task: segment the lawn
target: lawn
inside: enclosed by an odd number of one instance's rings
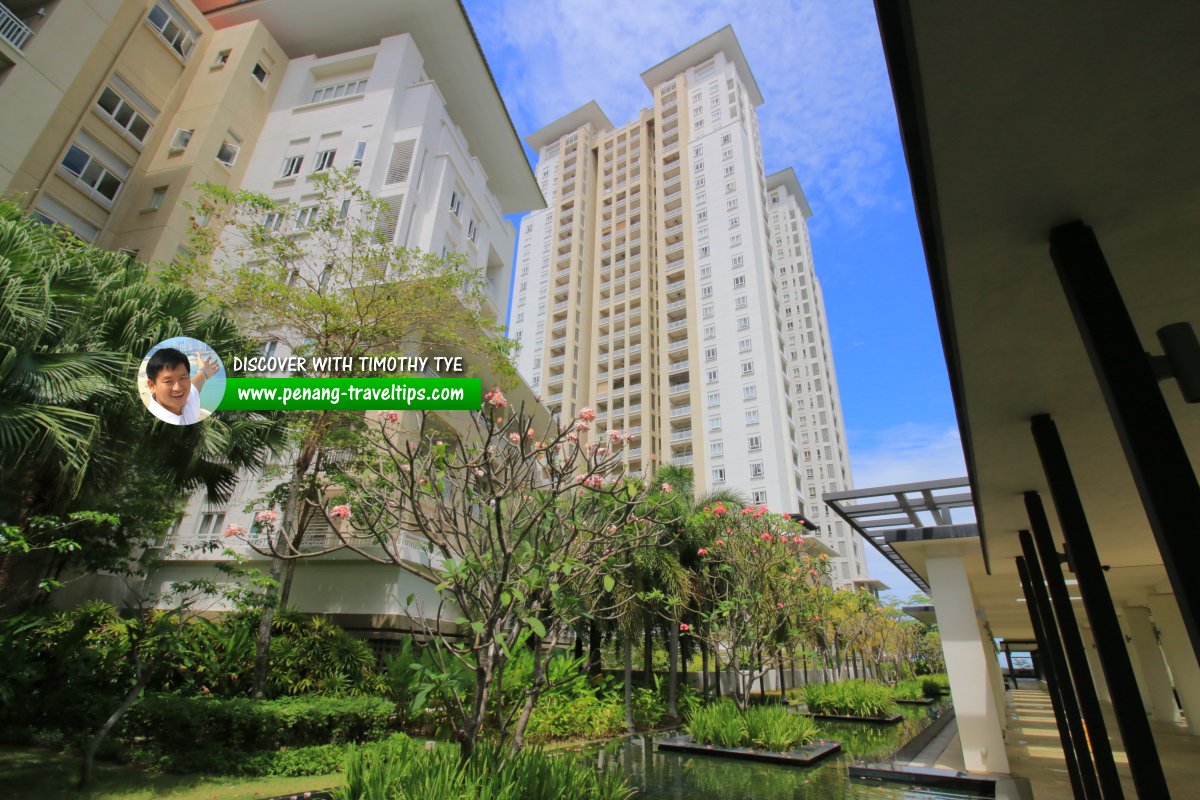
[[[154,773],[101,761],[96,762],[93,789],[84,795],[73,789],[79,770],[79,760],[41,749],[0,747],[0,781],[5,797],[11,800],[134,800],[155,800],[162,797],[171,800],[251,800],[334,786],[341,782],[341,774],[291,778],[238,778]]]

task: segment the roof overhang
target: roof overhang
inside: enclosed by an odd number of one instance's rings
[[[461,2],[439,1],[356,0],[351,4],[317,0],[192,0],[216,29],[260,20],[289,57],[336,54],[374,45],[386,37],[407,33],[412,36],[423,59],[425,70],[444,97],[450,116],[463,132],[473,155],[477,156],[488,176],[491,189],[505,214],[542,208],[546,205],[485,57]]]
[[[1200,140],[1200,57],[1194,34],[1200,27],[1200,4],[1179,0],[1146,5],[1073,1],[1021,5],[877,1],[876,5],[972,489],[975,497],[987,572],[1001,581],[995,593],[986,581],[975,587],[997,636],[1031,636],[1013,557],[1021,554],[1016,531],[1030,526],[1021,495],[1038,490],[1049,508],[1052,502],[1029,428],[1031,415],[1049,412],[1057,422],[1115,600],[1131,604],[1164,587],[1165,572],[1104,400],[1049,255],[1049,230],[1079,218],[1095,231],[1144,344],[1157,352],[1156,329],[1183,320],[1200,328],[1200,224],[1200,163],[1194,144]],[[1200,464],[1200,414],[1184,404],[1177,386],[1164,382],[1162,389],[1193,464]]]
[[[722,52],[734,63],[740,74],[744,85],[754,106],[763,104],[763,97],[731,25],[727,25],[719,30],[641,73],[644,83],[652,93],[662,83]]]
[[[593,100],[552,122],[526,137],[525,142],[536,151],[547,145],[556,141],[563,136],[590,124],[595,131],[611,130],[613,125],[595,100]]]
[[[804,217],[810,219],[813,215],[811,209],[793,168],[789,167],[766,176],[766,186],[768,191],[780,186],[784,187],[796,200]]]
[[[904,613],[928,626],[933,626],[937,624],[935,607],[932,605],[918,605],[916,606],[905,606],[901,608]]]

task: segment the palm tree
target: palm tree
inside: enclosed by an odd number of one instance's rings
[[[655,471],[654,478],[659,490],[669,492],[675,499],[675,513],[681,521],[672,548],[674,559],[685,572],[686,580],[672,593],[668,623],[669,636],[668,647],[668,716],[677,720],[677,697],[680,626],[684,609],[694,604],[699,597],[697,586],[701,561],[697,554],[699,548],[705,544],[691,520],[705,508],[722,503],[733,507],[746,505],[745,495],[731,490],[723,490],[696,496],[693,469],[675,465],[662,465]],[[707,651],[701,655],[704,663],[702,681],[707,696]]]
[[[146,267],[125,254],[111,252],[80,242],[59,229],[23,216],[18,205],[0,201],[0,472],[9,478],[0,487],[0,519],[14,522],[25,547],[38,551],[48,575],[56,575],[71,561],[81,560],[90,568],[125,562],[135,546],[167,528],[186,493],[202,486],[213,500],[231,492],[239,469],[259,467],[284,444],[278,416],[223,412],[200,426],[169,426],[148,415],[137,394],[134,377],[141,358],[158,342],[181,334],[202,339],[227,358],[246,353],[251,344],[227,315],[208,313],[200,297],[191,290],[150,280]],[[71,535],[82,545],[78,552],[52,552],[37,529],[38,520],[61,519],[85,510],[118,517],[117,527],[75,525]],[[12,548],[0,554],[0,583],[11,601],[18,559]]]

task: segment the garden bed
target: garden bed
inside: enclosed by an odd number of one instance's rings
[[[929,697],[916,699],[896,699],[895,702],[904,705],[917,705],[926,706],[931,705],[937,702],[939,698]]]
[[[817,741],[789,752],[779,753],[749,748],[731,748],[695,743],[691,735],[686,735],[669,739],[656,743],[657,749],[662,750],[756,761],[797,766],[807,766],[823,759],[840,750],[842,746],[841,742],[829,741]]]
[[[808,715],[816,719],[825,721],[844,722],[879,724],[893,724],[898,723],[904,719],[903,715],[898,713],[881,717],[869,716],[840,715],[816,713],[809,712]]]

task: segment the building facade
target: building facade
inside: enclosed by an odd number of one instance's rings
[[[818,497],[829,485],[849,486],[849,467],[824,314],[817,299],[800,300],[800,280],[806,294],[816,286],[803,214],[798,215],[802,249],[775,244],[771,231],[783,207],[808,210],[793,173],[787,186],[764,173],[756,110],[763,100],[732,29],[727,27],[641,74],[654,102],[629,123],[615,127],[594,101],[546,126],[525,140],[538,153],[535,171],[550,207],[524,218],[518,250],[509,334],[521,344],[519,370],[552,411],[568,417],[587,405],[597,410],[597,437],[614,428],[635,436],[627,455],[629,472],[644,475],[660,463],[692,467],[698,492],[733,488],[755,504],[811,517],[828,543],[840,542],[841,563],[834,563],[837,586],[865,576],[861,546],[826,515]],[[816,326],[810,348],[805,320]]]
[[[808,518],[817,525],[825,541],[839,553],[833,564],[835,582],[878,592],[882,585],[869,580],[861,538],[820,499],[825,493],[852,489],[853,481],[838,385],[820,281],[816,275],[807,219],[813,215],[792,168],[767,176],[769,237],[773,249],[785,348],[786,377],[792,384],[792,398]]]
[[[44,222],[65,225],[81,238],[107,248],[127,250],[146,262],[170,262],[186,245],[194,214],[186,202],[198,198],[197,182],[265,193],[285,209],[263,223],[301,231],[315,195],[312,178],[332,168],[351,168],[365,187],[388,204],[376,225],[398,245],[440,254],[459,253],[487,280],[492,312],[500,320],[507,305],[516,232],[504,215],[545,205],[470,25],[458,4],[397,4],[389,0],[361,0],[354,19],[318,0],[258,0],[236,4],[205,0],[94,0],[47,5],[43,15],[6,0],[0,16],[0,107],[12,108],[42,91],[26,117],[6,114],[0,124],[0,190],[14,195]],[[433,599],[432,591],[398,569],[333,555],[297,566],[290,604],[301,611],[330,614],[349,629],[373,631],[404,626],[407,595]],[[211,574],[229,524],[255,530],[254,514],[277,479],[249,473],[226,502],[211,504],[200,493],[190,499],[184,515],[156,548],[159,565],[149,579],[151,587]],[[125,586],[100,576],[76,583],[55,602],[98,596],[119,600]],[[534,409],[533,393],[521,385],[508,392],[513,401]],[[415,560],[431,558],[415,539],[405,551]],[[464,422],[447,413],[445,423],[455,429]],[[313,542],[334,532],[311,529]]]

